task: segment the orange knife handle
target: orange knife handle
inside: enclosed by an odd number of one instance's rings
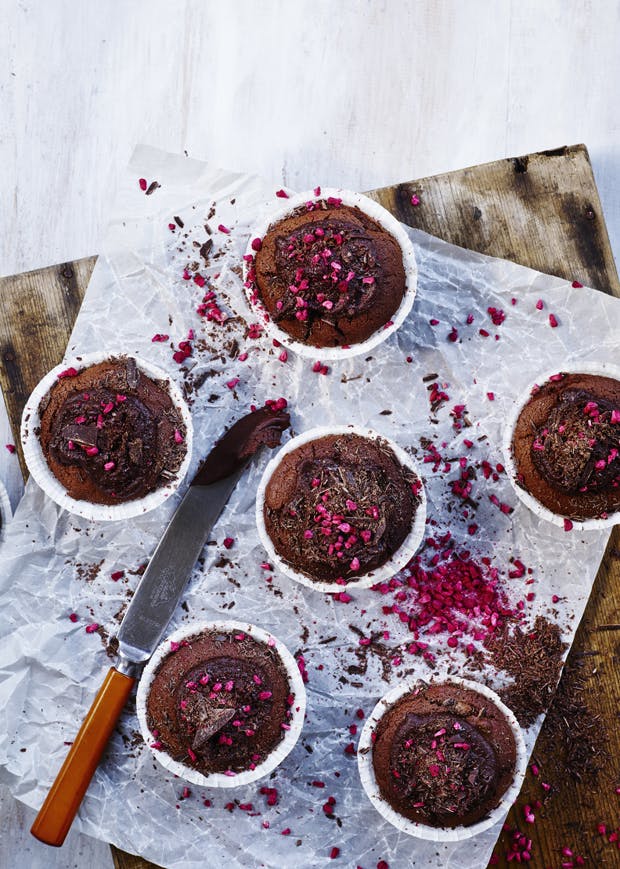
[[[55,846],[62,845],[96,769],[106,745],[132,689],[135,679],[111,667],[88,713],[57,776],[31,828],[31,833],[42,842]]]

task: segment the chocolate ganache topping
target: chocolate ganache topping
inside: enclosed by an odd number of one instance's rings
[[[266,486],[264,512],[266,530],[278,554],[295,569],[316,580],[332,582],[365,574],[389,560],[410,532],[420,498],[421,482],[412,471],[402,466],[388,444],[380,438],[373,439],[355,434],[326,435],[302,445],[283,457]]]
[[[388,231],[357,207],[342,205],[339,199],[309,203],[312,208],[297,209],[292,215],[270,227],[260,245],[250,277],[255,279],[258,294],[275,322],[295,339],[318,347],[347,345],[362,342],[388,322],[400,305],[406,285],[402,251],[397,241]]]
[[[433,826],[452,827],[477,823],[496,807],[513,779],[516,757],[516,743],[509,723],[502,712],[487,698],[472,690],[449,684],[435,684],[421,691],[405,695],[388,710],[377,726],[373,748],[373,766],[381,794],[397,812],[407,818]]]
[[[185,456],[185,426],[180,412],[171,399],[166,381],[154,381],[141,371],[132,357],[107,360],[78,372],[73,369],[63,373],[40,406],[40,442],[49,467],[73,498],[87,500],[94,503],[113,504],[140,498],[174,478]]]
[[[612,378],[594,374],[559,373],[535,390],[519,415],[513,436],[512,447],[520,485],[552,511],[574,519],[585,519],[603,516],[620,508],[620,382]]]
[[[611,403],[585,390],[567,389],[562,394],[558,403],[550,413],[544,425],[539,427],[532,445],[533,461],[538,470],[552,485],[567,493],[590,490],[595,491],[608,488],[620,478],[620,426],[612,421],[612,415],[620,411]]]
[[[284,665],[276,649],[242,632],[210,630],[174,645],[155,673],[147,699],[147,723],[156,740],[155,747],[164,750],[174,759],[205,773],[250,770],[260,764],[283,739],[295,700]]]

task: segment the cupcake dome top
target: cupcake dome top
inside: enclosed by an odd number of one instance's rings
[[[107,359],[79,370],[71,367],[61,372],[40,405],[40,439],[42,451],[53,474],[65,487],[70,497],[100,504],[117,504],[143,497],[174,477],[186,454],[185,423],[170,394],[167,382],[154,380],[142,371],[132,357]]]
[[[512,451],[517,477],[517,483],[545,507],[554,513],[578,520],[603,517],[620,509],[620,380],[593,373],[561,372],[551,376],[542,386],[535,387],[517,417],[512,439]]]
[[[271,226],[265,235],[255,261],[256,284],[259,295],[275,322],[295,339],[316,347],[345,346],[361,342],[390,320],[401,302],[406,287],[402,250],[392,235],[358,207],[345,205],[336,197],[311,202]]]

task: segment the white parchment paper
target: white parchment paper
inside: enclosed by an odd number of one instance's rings
[[[331,365],[329,375],[315,374],[308,359],[279,360],[281,349],[249,338],[238,263],[259,210],[273,205],[276,186],[255,177],[214,170],[199,162],[140,146],[129,166],[67,354],[115,347],[140,354],[168,370],[191,398],[195,433],[191,473],[227,424],[268,398],[287,397],[296,433],[316,425],[352,423],[373,428],[421,457],[420,437],[432,437],[443,455],[461,456],[465,437],[476,441],[477,458],[500,463],[502,426],[514,398],[537,373],[576,360],[603,361],[618,354],[620,302],[599,292],[453,246],[411,230],[419,265],[418,297],[405,327],[369,356]],[[265,558],[254,524],[254,497],[265,455],[248,470],[219,521],[169,629],[205,618],[246,619],[272,632],[304,659],[309,678],[307,719],[300,742],[266,785],[278,788],[278,804],[268,807],[259,782],[226,794],[195,788],[182,799],[184,783],[162,770],[138,737],[134,709],[128,705],[75,821],[83,831],[168,867],[230,866],[307,867],[328,864],[331,847],[341,848],[337,865],[372,867],[382,858],[392,867],[484,867],[500,829],[499,825],[462,845],[421,842],[397,831],[378,815],[363,793],[354,756],[344,754],[357,708],[369,713],[378,699],[404,675],[430,676],[421,658],[398,654],[387,670],[369,651],[364,673],[355,680],[347,669],[360,663],[357,627],[366,635],[389,630],[387,645],[400,646],[409,636],[406,626],[380,610],[385,599],[373,590],[354,590],[347,604],[260,567]],[[138,568],[148,560],[179,498],[136,520],[98,525],[63,512],[31,482],[2,543],[0,581],[0,774],[18,799],[38,808],[110,663],[105,647],[138,580]],[[525,612],[531,618],[557,594],[560,625],[571,641],[588,596],[609,532],[568,533],[534,516],[517,500],[504,474],[497,482],[476,480],[478,534],[467,535],[468,520],[450,507],[450,479],[422,465],[434,535],[450,530],[457,543],[497,564],[511,601],[536,591]],[[214,288],[219,306],[231,318],[225,326],[204,322],[195,311],[206,290],[183,278],[183,269],[194,260]],[[435,372],[451,398],[430,418],[427,384],[421,378]],[[509,557],[519,557],[532,571],[533,585],[505,577]],[[454,656],[440,634],[432,646],[440,670],[454,669]],[[194,329],[193,353],[182,368],[172,360],[172,350]],[[457,433],[449,409],[465,403],[473,427]],[[211,265],[205,269],[193,244],[206,241],[205,221],[212,232]],[[491,305],[507,313],[503,325],[493,326],[486,309]],[[162,184],[148,197],[139,189],[139,177]],[[515,509],[506,516],[488,498],[492,492]],[[329,794],[336,798],[331,820],[321,809]],[[535,725],[524,734],[530,749],[539,728]],[[154,333],[170,334],[169,342],[152,343]],[[168,230],[176,214],[185,229]],[[549,327],[549,312],[558,318],[558,329]],[[246,361],[234,358],[234,339]],[[480,678],[463,664],[459,673]],[[224,537],[235,538],[231,549],[223,547]],[[97,623],[100,631],[86,633],[86,625]],[[447,340],[454,326],[459,340]]]

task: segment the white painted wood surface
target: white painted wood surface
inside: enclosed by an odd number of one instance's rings
[[[33,0],[0,0],[0,276],[97,253],[118,174],[138,141],[241,170],[256,171],[297,189],[333,184],[361,190],[540,149],[584,141],[589,148],[616,257],[620,251],[620,51],[620,2],[614,0],[341,0]],[[46,849],[29,838],[27,812],[0,792],[0,867],[111,867],[111,859],[105,846],[75,833],[61,851]],[[9,454],[4,450],[6,423],[0,422],[0,475],[16,500],[20,487]]]

